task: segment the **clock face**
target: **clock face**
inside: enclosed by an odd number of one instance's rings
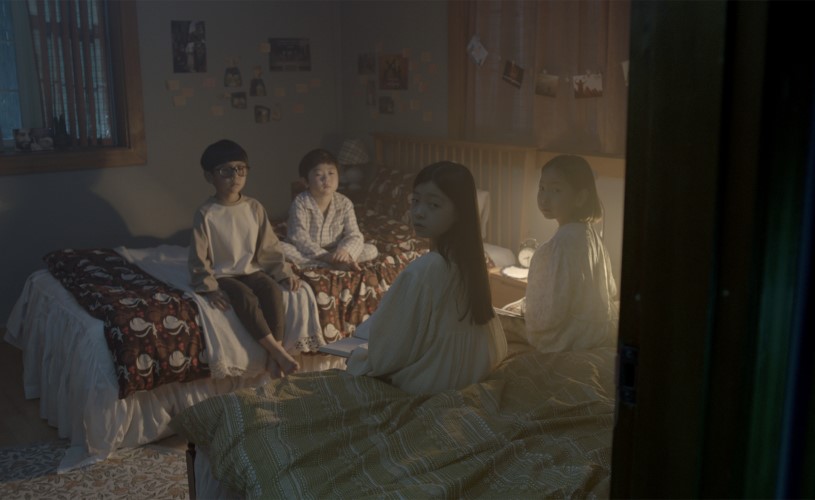
[[[532,257],[534,253],[534,249],[530,248],[522,248],[519,252],[518,257],[519,263],[524,267],[529,267]]]

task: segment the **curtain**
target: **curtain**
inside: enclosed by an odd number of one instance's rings
[[[114,144],[111,105],[112,78],[108,62],[108,49],[106,41],[105,0],[28,0],[33,45],[40,85],[44,123],[51,123],[55,129],[55,141],[59,139],[60,131],[57,125],[57,119],[64,116],[64,128],[73,144],[80,146],[110,145]]]
[[[627,91],[622,64],[628,60],[629,0],[452,0],[449,4],[451,84],[450,94],[451,136],[462,139],[536,146],[550,151],[623,156],[625,151]],[[469,51],[474,35],[488,54],[480,65]]]

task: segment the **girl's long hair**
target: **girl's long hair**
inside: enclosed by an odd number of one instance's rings
[[[462,165],[447,160],[429,165],[421,170],[416,177],[413,184],[414,188],[419,185],[431,181],[451,200],[455,208],[456,220],[448,231],[439,237],[435,243],[438,251],[448,263],[452,262],[457,265],[462,282],[466,305],[462,319],[469,313],[476,324],[485,324],[495,316],[492,305],[478,210],[475,182],[470,171]]]
[[[575,210],[575,216],[579,222],[597,223],[603,218],[603,207],[597,191],[594,174],[587,160],[580,156],[563,154],[553,158],[543,165],[541,172],[551,169],[560,173],[575,191],[586,190],[586,202]]]

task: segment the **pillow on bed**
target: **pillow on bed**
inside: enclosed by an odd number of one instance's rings
[[[412,190],[412,184],[415,173],[380,167],[370,186],[365,201],[365,208],[395,220],[406,222],[409,208],[409,196]]]

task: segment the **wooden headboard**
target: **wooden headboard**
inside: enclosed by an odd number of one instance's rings
[[[490,210],[485,241],[516,251],[523,240],[531,236],[538,236],[530,226],[530,218],[538,215],[536,198],[540,167],[558,153],[540,150],[536,148],[394,134],[374,133],[375,164],[415,173],[428,164],[444,160],[454,161],[465,165],[472,171],[477,187],[490,193]],[[614,178],[624,178],[625,159],[582,155],[588,161],[598,176]]]
[[[469,168],[473,174],[477,187],[490,193],[490,211],[485,238],[486,242],[512,249],[517,249],[521,241],[528,233],[528,199],[524,186],[537,182],[536,148],[509,146],[433,138],[373,133],[376,164],[391,168],[413,172],[417,172],[425,166],[438,161],[447,160],[463,164]]]

